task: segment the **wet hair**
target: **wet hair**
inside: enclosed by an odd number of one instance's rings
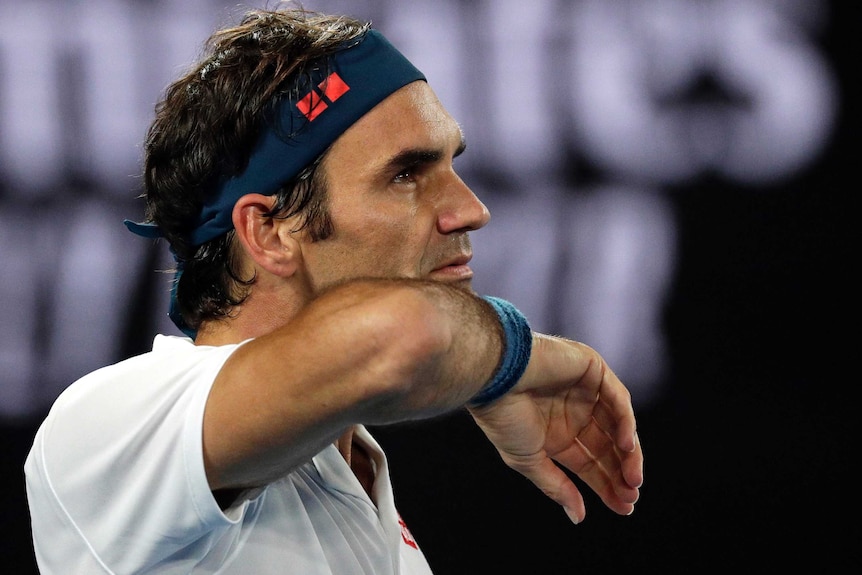
[[[146,219],[159,227],[183,271],[175,287],[177,307],[186,325],[196,331],[203,321],[226,316],[246,298],[255,277],[241,278],[233,230],[201,245],[193,245],[188,236],[205,198],[219,182],[243,172],[266,121],[267,115],[282,98],[294,98],[312,66],[318,66],[344,44],[365,34],[371,24],[344,16],[332,16],[301,9],[247,11],[238,25],[216,31],[206,42],[204,56],[192,69],[168,87],[162,100],[157,104],[155,118],[148,131],[144,148],[144,195],[147,206]],[[326,201],[326,185],[320,165],[326,151],[291,180],[284,182],[275,194],[276,202],[268,216],[287,218],[300,215],[298,230],[305,229],[313,241],[326,238],[332,231]]]

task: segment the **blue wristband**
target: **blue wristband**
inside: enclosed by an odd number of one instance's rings
[[[469,407],[479,407],[489,404],[507,393],[519,380],[523,374],[530,359],[532,343],[532,333],[525,317],[514,305],[507,301],[496,297],[484,296],[483,299],[492,305],[500,320],[504,331],[504,354],[499,368],[490,382],[483,387],[470,401]]]

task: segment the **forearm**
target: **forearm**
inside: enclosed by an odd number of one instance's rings
[[[376,280],[355,282],[329,290],[305,308],[287,326],[241,347],[224,366],[213,387],[204,423],[204,441],[208,473],[213,487],[261,483],[284,474],[331,442],[347,428],[355,423],[380,424],[429,417],[463,406],[491,378],[499,361],[503,338],[497,317],[487,304],[466,291],[440,283]]]
[[[383,402],[365,414],[361,422],[383,424],[401,420],[428,417],[460,407],[476,395],[493,375],[499,364],[504,340],[503,332],[497,315],[488,304],[471,292],[438,282],[407,282],[402,283],[400,288],[369,298],[367,312],[374,317],[367,331],[380,339],[372,352],[380,363],[382,376],[366,380],[368,396]]]

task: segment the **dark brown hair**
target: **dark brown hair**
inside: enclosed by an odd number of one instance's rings
[[[144,149],[144,178],[148,220],[158,225],[183,271],[176,289],[178,308],[186,324],[195,331],[204,320],[225,316],[246,297],[253,278],[240,278],[233,255],[233,231],[197,247],[188,241],[189,230],[201,210],[203,200],[218,181],[243,172],[269,112],[280,99],[291,96],[311,65],[323,62],[343,44],[364,34],[371,25],[345,16],[332,16],[300,9],[277,10],[255,10],[245,13],[238,25],[216,31],[205,44],[205,55],[191,70],[168,87],[162,100],[157,104],[155,118],[148,131]],[[300,215],[313,240],[324,238],[332,231],[325,201],[325,181],[318,169],[322,155],[276,192],[276,205],[269,215],[285,217]]]

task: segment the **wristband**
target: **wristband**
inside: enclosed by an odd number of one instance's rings
[[[532,332],[525,317],[514,305],[507,301],[496,297],[484,296],[484,300],[491,304],[498,316],[504,331],[504,352],[500,366],[491,381],[486,384],[469,402],[469,407],[479,407],[489,404],[507,393],[519,380],[523,374],[530,359],[532,343]]]

